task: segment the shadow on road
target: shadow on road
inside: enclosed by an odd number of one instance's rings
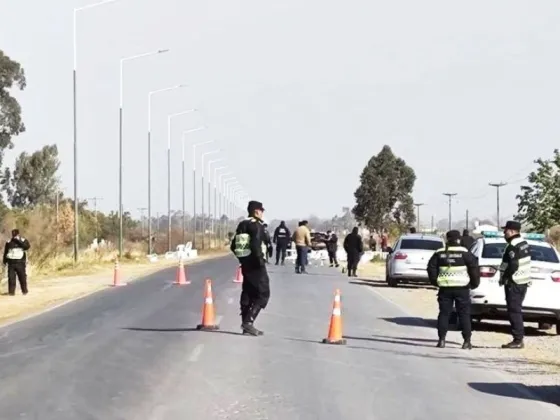
[[[350,284],[353,284],[378,288],[389,288],[388,284],[383,280],[378,280],[366,279],[358,277],[356,280],[350,281]],[[433,290],[437,290],[433,286],[424,284],[406,283],[400,283],[397,287],[392,289],[404,289],[415,290],[422,289]]]
[[[505,397],[539,401],[543,400],[553,404],[560,405],[560,386],[528,386],[518,383],[490,383],[479,382],[475,383],[467,383],[471,388],[477,391],[488,394]]]
[[[393,344],[410,346],[419,347],[434,347],[438,340],[432,339],[427,339],[407,337],[400,337],[384,336],[374,335],[371,337],[365,337],[347,336],[343,336],[348,340],[358,340],[376,342]],[[447,341],[447,343],[452,344],[458,344],[457,342]]]
[[[394,317],[392,318],[379,318],[385,321],[401,326],[412,326],[433,328],[437,328],[437,320],[433,319],[429,319],[418,317]]]
[[[215,330],[209,331],[199,330],[196,328],[149,328],[131,327],[121,328],[124,330],[142,332],[194,332],[209,333],[207,332],[218,334],[234,335],[243,336],[242,332],[238,332],[223,330]]]

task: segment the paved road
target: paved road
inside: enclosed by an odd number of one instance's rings
[[[88,420],[270,419],[274,420],[407,419],[446,419],[501,418],[511,420],[533,418],[543,420],[557,418],[557,407],[533,399],[533,395],[507,382],[507,378],[499,376],[485,360],[483,348],[467,352],[452,348],[434,349],[434,331],[419,324],[411,326],[403,311],[378,296],[372,287],[351,283],[331,269],[316,266],[308,276],[292,275],[292,266],[270,268],[273,299],[257,324],[267,335],[258,338],[239,335],[238,298],[239,286],[232,283],[236,262],[230,257],[198,264],[189,268],[193,285],[181,287],[171,286],[175,271],[168,269],[126,287],[104,291],[46,314],[0,330],[0,415],[1,419]],[[319,344],[326,334],[335,287],[341,289],[347,346],[342,347]],[[203,279],[212,278],[221,328],[220,332],[199,332],[192,330],[200,320],[203,290]],[[459,341],[458,333],[453,333],[452,339]]]

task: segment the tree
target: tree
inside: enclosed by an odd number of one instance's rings
[[[33,207],[37,205],[52,201],[58,190],[59,181],[57,177],[57,172],[60,165],[58,157],[58,150],[56,145],[48,145],[30,155],[23,151],[16,160],[13,172],[6,168],[2,183],[7,196],[8,200],[12,207],[20,208],[25,207]]]
[[[517,195],[518,205],[518,214],[515,219],[530,226],[535,230],[539,232],[544,232],[548,228],[560,224],[560,152],[555,148],[552,159],[546,160],[539,158],[535,162],[538,166],[536,170],[530,173],[527,179],[530,185],[523,185],[521,188],[521,193]]]
[[[360,185],[355,192],[356,204],[352,211],[357,221],[363,223],[369,228],[379,229],[386,228],[391,224],[395,224],[402,230],[414,223],[416,218],[414,212],[412,192],[416,178],[413,169],[406,165],[404,160],[394,155],[390,147],[385,145],[378,155],[372,157],[362,172],[360,179]]]
[[[25,128],[21,116],[21,107],[16,99],[9,94],[15,83],[22,91],[26,86],[26,80],[24,71],[20,64],[12,60],[0,49],[0,166],[2,164],[5,148],[13,148],[12,137],[24,132]]]

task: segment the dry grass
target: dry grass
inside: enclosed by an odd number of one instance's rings
[[[31,314],[39,312],[56,305],[67,302],[109,287],[113,279],[113,263],[110,255],[93,260],[84,258],[77,271],[72,271],[71,266],[61,269],[64,265],[52,264],[60,275],[52,277],[44,273],[40,276],[30,277],[29,282],[30,292],[26,297],[18,293],[15,297],[7,297],[7,284],[3,285],[0,300],[0,324]],[[161,260],[156,263],[151,263],[145,260],[135,262],[131,261],[121,266],[120,271],[122,282],[130,282],[149,274],[177,264],[174,260]],[[188,264],[225,255],[228,252],[215,250],[206,252],[195,260],[185,262]]]

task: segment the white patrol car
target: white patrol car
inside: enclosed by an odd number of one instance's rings
[[[520,235],[526,240],[530,247],[531,259],[531,283],[528,289],[523,305],[523,314],[525,322],[535,322],[539,324],[539,328],[550,328],[545,324],[556,324],[556,333],[560,336],[560,255],[553,246],[544,241],[545,236],[540,234],[528,233]],[[506,241],[501,232],[482,232],[482,237],[475,241],[470,250],[478,259],[480,270],[480,286],[476,289],[471,291],[472,317],[475,322],[484,319],[507,320],[507,314],[504,287],[499,285],[500,274],[499,268],[506,245]]]

